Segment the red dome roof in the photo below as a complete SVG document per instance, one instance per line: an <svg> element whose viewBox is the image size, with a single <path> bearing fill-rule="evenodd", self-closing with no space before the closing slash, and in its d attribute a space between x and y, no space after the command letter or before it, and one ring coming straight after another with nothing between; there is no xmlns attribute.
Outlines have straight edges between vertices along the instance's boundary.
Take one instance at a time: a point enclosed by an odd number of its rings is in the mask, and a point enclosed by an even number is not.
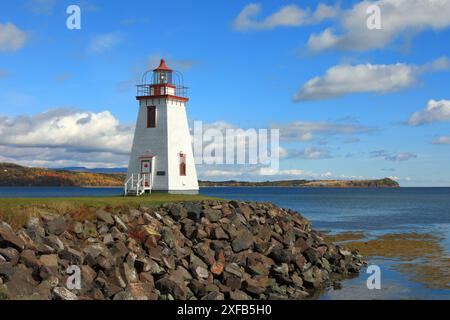
<svg viewBox="0 0 450 320"><path fill-rule="evenodd" d="M158 68L154 69L154 71L171 71L173 70L169 68L166 64L164 59L161 59L160 66L159 64Z"/></svg>

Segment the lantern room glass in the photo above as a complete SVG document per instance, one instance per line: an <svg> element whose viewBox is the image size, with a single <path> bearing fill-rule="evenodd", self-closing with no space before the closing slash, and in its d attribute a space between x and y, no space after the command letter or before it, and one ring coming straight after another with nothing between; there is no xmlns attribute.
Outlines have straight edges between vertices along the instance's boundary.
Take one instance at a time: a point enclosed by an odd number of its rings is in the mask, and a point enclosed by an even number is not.
<svg viewBox="0 0 450 320"><path fill-rule="evenodd" d="M156 84L172 84L172 72L170 71L155 71L153 77L154 75L153 83Z"/></svg>

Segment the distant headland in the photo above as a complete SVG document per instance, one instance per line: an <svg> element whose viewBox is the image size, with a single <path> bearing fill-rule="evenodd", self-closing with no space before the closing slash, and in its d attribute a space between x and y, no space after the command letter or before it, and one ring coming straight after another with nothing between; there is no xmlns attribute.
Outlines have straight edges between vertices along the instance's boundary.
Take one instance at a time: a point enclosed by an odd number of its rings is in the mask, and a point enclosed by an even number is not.
<svg viewBox="0 0 450 320"><path fill-rule="evenodd" d="M26 186L45 187L69 186L88 187L122 187L125 179L125 174L118 169L110 169L106 170L94 169L87 169L78 167L74 168L51 169L45 168L24 167L16 164L6 163L0 163L0 187L22 187ZM200 187L307 187L330 188L396 188L401 186L397 182L389 178L384 179L364 180L289 180L257 182L228 180L230 181L199 181Z"/></svg>
<svg viewBox="0 0 450 320"><path fill-rule="evenodd" d="M307 187L330 188L397 188L401 186L395 181L389 178L382 178L384 179L362 180L291 180L271 181L259 182L237 181L232 180L228 181L222 181L218 182L212 181L200 181L200 186L207 187Z"/></svg>
<svg viewBox="0 0 450 320"><path fill-rule="evenodd" d="M27 186L34 187L69 187L73 186L84 187L104 187L109 186L114 187L123 186L123 182L125 179L125 174L113 173L98 173L71 171L63 169L31 168L9 163L0 163L0 186L5 187L23 187Z"/></svg>

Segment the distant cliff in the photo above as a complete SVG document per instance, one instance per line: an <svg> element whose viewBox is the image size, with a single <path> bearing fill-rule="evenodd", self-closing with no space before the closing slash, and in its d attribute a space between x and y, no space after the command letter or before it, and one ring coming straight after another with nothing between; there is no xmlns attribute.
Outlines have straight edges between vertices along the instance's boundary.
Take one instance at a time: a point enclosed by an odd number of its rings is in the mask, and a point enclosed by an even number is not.
<svg viewBox="0 0 450 320"><path fill-rule="evenodd" d="M55 186L90 186L94 187L103 186L122 186L125 178L125 174L112 174L98 173L78 172L63 170L54 170L42 168L30 168L8 163L0 163L0 186Z"/></svg>
<svg viewBox="0 0 450 320"><path fill-rule="evenodd" d="M256 182L234 181L235 180L217 182L213 181L200 181L200 186L209 187L217 187L221 186L234 187L305 187L350 188L397 188L401 186L395 181L389 178L383 178L385 179L365 180L292 180L274 181Z"/></svg>

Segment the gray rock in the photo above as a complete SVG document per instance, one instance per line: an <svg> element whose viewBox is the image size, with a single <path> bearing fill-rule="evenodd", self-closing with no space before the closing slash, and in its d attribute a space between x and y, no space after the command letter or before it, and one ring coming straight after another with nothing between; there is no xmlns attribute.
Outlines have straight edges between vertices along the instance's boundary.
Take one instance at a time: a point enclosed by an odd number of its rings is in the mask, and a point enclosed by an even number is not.
<svg viewBox="0 0 450 320"><path fill-rule="evenodd" d="M5 262L10 262L13 266L17 264L19 260L20 256L19 252L15 249L13 248L0 248L0 255L1 255L5 258Z"/></svg>
<svg viewBox="0 0 450 320"><path fill-rule="evenodd" d="M111 214L112 213L110 213L103 209L99 209L94 212L94 215L101 221L102 221L111 226L114 225L114 220Z"/></svg>
<svg viewBox="0 0 450 320"><path fill-rule="evenodd" d="M65 230L66 226L66 222L65 218L61 216L56 216L58 217L52 217L44 222L44 228L48 236L49 235L51 234L60 236Z"/></svg>
<svg viewBox="0 0 450 320"><path fill-rule="evenodd" d="M224 294L223 293L214 291L209 293L200 300L225 300Z"/></svg>
<svg viewBox="0 0 450 320"><path fill-rule="evenodd" d="M254 242L254 238L253 236L248 230L244 229L245 230L240 231L237 236L233 241L232 243L232 247L234 252L239 252L248 249L252 247Z"/></svg>
<svg viewBox="0 0 450 320"><path fill-rule="evenodd" d="M64 250L65 247L63 243L58 236L54 235L50 235L46 237L43 240L44 243L52 248L58 252L62 250Z"/></svg>
<svg viewBox="0 0 450 320"><path fill-rule="evenodd" d="M191 268L192 270L193 275L199 279L207 279L209 276L209 271L205 268L201 266L194 266Z"/></svg>
<svg viewBox="0 0 450 320"><path fill-rule="evenodd" d="M169 276L166 276L156 282L155 285L158 290L163 294L171 294L175 299L180 300L186 300L187 296L187 288L185 284L183 279L173 277Z"/></svg>
<svg viewBox="0 0 450 320"><path fill-rule="evenodd" d="M67 289L63 287L57 287L53 289L53 296L55 300L78 300L78 296Z"/></svg>
<svg viewBox="0 0 450 320"><path fill-rule="evenodd" d="M293 257L290 251L286 249L284 249L280 247L276 247L272 249L270 253L270 257L273 258L276 262L281 263L289 263L292 261Z"/></svg>
<svg viewBox="0 0 450 320"><path fill-rule="evenodd" d="M181 220L187 217L188 216L188 212L186 208L181 205L175 205L170 208L170 213L173 218L177 220Z"/></svg>
<svg viewBox="0 0 450 320"><path fill-rule="evenodd" d="M59 257L62 259L68 260L71 264L80 266L83 263L84 259L83 254L80 252L76 250L71 248L67 248L59 252Z"/></svg>
<svg viewBox="0 0 450 320"><path fill-rule="evenodd" d="M31 217L28 221L26 227L26 231L29 236L35 241L40 241L44 236L45 238L45 229L41 226L39 217Z"/></svg>
<svg viewBox="0 0 450 320"><path fill-rule="evenodd" d="M123 232L127 232L128 231L128 227L126 225L122 220L121 218L120 218L116 215L113 216L113 217L115 221L116 225L119 230Z"/></svg>
<svg viewBox="0 0 450 320"><path fill-rule="evenodd" d="M204 217L208 219L211 222L218 222L222 217L222 213L220 210L206 209L203 212Z"/></svg>
<svg viewBox="0 0 450 320"><path fill-rule="evenodd" d="M235 291L231 291L229 294L231 300L252 300L252 298L244 292L240 290L233 290Z"/></svg>

